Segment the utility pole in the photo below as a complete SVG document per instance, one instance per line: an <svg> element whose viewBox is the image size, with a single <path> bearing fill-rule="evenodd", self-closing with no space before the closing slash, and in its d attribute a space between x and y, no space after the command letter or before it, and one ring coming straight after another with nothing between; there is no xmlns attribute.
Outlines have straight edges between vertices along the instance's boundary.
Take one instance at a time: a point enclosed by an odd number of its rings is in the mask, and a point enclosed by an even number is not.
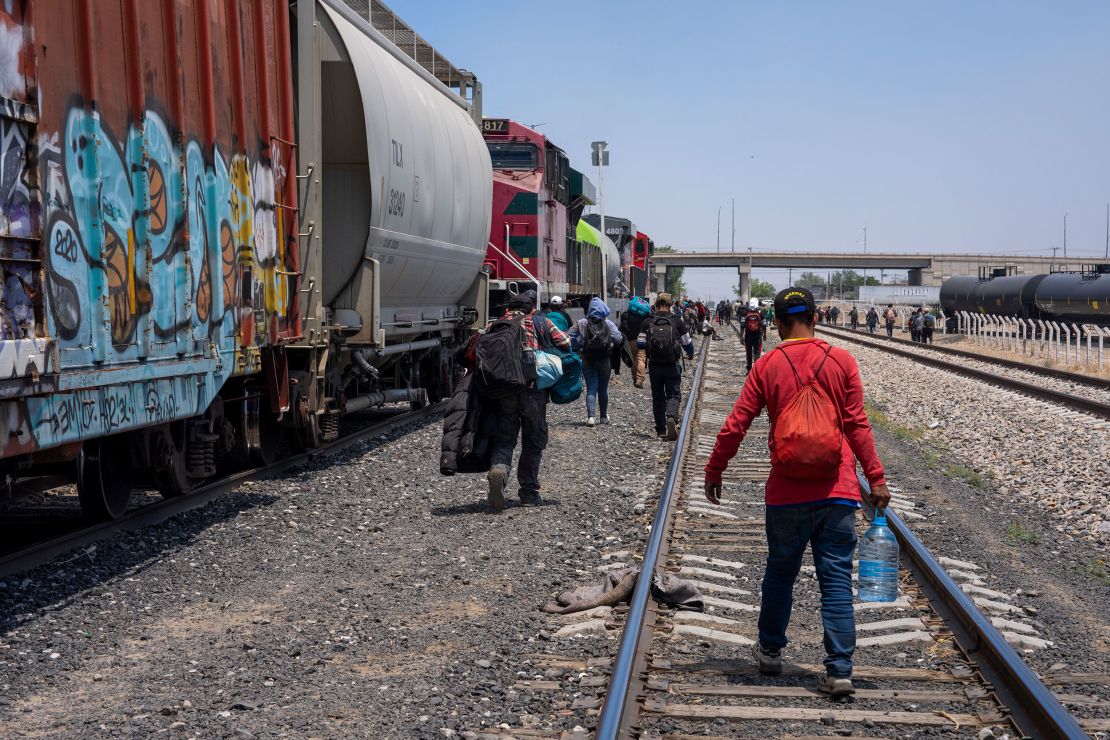
<svg viewBox="0 0 1110 740"><path fill-rule="evenodd" d="M735 253L735 235L736 231L735 226L735 199L733 196L732 201L732 226L731 247L731 251Z"/></svg>
<svg viewBox="0 0 1110 740"><path fill-rule="evenodd" d="M1067 213L1065 213L1063 223L1063 255L1066 260L1067 254Z"/></svg>
<svg viewBox="0 0 1110 740"><path fill-rule="evenodd" d="M720 224L721 212L722 206L719 205L717 215L717 253L720 253Z"/></svg>
<svg viewBox="0 0 1110 740"><path fill-rule="evenodd" d="M1050 272L1055 272L1055 266L1056 254L1060 247L1052 247L1053 257L1052 262L1050 266Z"/></svg>
<svg viewBox="0 0 1110 740"><path fill-rule="evenodd" d="M867 252L867 233L868 227L864 225L863 230L863 249L865 255Z"/></svg>
<svg viewBox="0 0 1110 740"><path fill-rule="evenodd" d="M1108 203L1106 210L1106 242L1104 254L1104 259L1110 259L1110 203Z"/></svg>

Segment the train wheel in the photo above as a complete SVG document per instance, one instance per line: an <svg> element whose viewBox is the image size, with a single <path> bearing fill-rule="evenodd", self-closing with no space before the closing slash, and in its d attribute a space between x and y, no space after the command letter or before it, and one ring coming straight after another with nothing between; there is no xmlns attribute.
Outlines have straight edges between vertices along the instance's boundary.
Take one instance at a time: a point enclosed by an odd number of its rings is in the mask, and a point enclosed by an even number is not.
<svg viewBox="0 0 1110 740"><path fill-rule="evenodd" d="M134 469L132 464L129 434L122 434L84 441L77 459L77 485L80 504L85 517L93 520L104 521L117 519L125 513L134 487Z"/></svg>
<svg viewBox="0 0 1110 740"><path fill-rule="evenodd" d="M281 436L281 430L279 424L267 407L269 402L262 396L254 395L244 399L242 409L241 434L251 464L257 466L269 466L278 459Z"/></svg>
<svg viewBox="0 0 1110 740"><path fill-rule="evenodd" d="M185 454L183 449L184 441L184 425L179 422L158 429L153 435L151 455L153 466L153 475L156 487L163 497L170 498L180 496L192 489L195 484L188 475ZM174 437L181 437L180 441Z"/></svg>
<svg viewBox="0 0 1110 740"><path fill-rule="evenodd" d="M286 438L289 444L295 452L303 452L319 447L321 440L321 436L315 412L311 404L309 392L310 375L304 371L290 372L291 387L290 392L291 425L286 427Z"/></svg>

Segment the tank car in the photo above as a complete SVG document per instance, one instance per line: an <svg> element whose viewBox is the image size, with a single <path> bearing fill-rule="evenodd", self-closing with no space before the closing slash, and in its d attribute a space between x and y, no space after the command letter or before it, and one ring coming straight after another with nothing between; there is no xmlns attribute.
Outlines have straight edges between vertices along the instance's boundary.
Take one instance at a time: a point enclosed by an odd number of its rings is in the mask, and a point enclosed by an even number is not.
<svg viewBox="0 0 1110 740"><path fill-rule="evenodd" d="M946 314L952 315L958 312L965 312L974 313L978 311L978 307L975 294L978 288L983 281L978 278L969 276L957 276L945 281L942 285L940 292L940 302Z"/></svg>
<svg viewBox="0 0 1110 740"><path fill-rule="evenodd" d="M979 284L975 292L975 300L977 311L981 313L1027 319L1037 317L1034 299L1038 286L1046 275L1013 275L997 277Z"/></svg>
<svg viewBox="0 0 1110 740"><path fill-rule="evenodd" d="M1044 318L1071 323L1087 323L1110 326L1110 265L1100 266L1100 270L1084 273L1056 273L1043 276L1035 293L1035 307Z"/></svg>
<svg viewBox="0 0 1110 740"><path fill-rule="evenodd" d="M450 389L452 355L485 312L484 277L480 271L489 230L491 187L489 156L468 106L337 0L227 0L221 3L139 3L129 0L40 0L11 0L0 7L7 53L0 55L4 188L0 209L0 261L6 270L0 312L0 402L8 430L0 446L0 464L9 475L72 473L86 512L101 519L121 515L137 482L151 482L166 496L180 495L215 473L219 455L239 447L258 463L274 460L283 434L296 447L310 447L336 434L339 414L391 400L422 401Z"/></svg>

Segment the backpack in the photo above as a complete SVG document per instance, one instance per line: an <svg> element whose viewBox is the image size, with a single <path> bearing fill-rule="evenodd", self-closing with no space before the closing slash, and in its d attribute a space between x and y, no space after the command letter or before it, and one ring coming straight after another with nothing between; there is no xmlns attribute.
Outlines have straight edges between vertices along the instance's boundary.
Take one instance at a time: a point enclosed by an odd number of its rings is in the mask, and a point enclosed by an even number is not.
<svg viewBox="0 0 1110 740"><path fill-rule="evenodd" d="M778 473L787 477L811 480L828 480L838 476L841 463L842 430L839 413L824 388L817 383L817 378L831 351L831 346L827 350L812 379L803 384L797 371L784 348L780 345L777 350L782 351L799 385L799 392L779 412L773 423L770 442L772 465Z"/></svg>
<svg viewBox="0 0 1110 740"><path fill-rule="evenodd" d="M584 341L582 353L585 358L592 361L600 361L608 358L612 354L613 342L606 320L591 317L587 319L584 335Z"/></svg>
<svg viewBox="0 0 1110 740"><path fill-rule="evenodd" d="M885 310L883 315L885 320L892 321L896 320L897 315L893 308L889 308Z"/></svg>
<svg viewBox="0 0 1110 740"><path fill-rule="evenodd" d="M475 350L476 370L479 392L485 397L493 399L503 398L526 390L530 382L535 376L534 357L527 363L524 348L527 339L522 325L524 316L511 319L495 320L478 339Z"/></svg>
<svg viewBox="0 0 1110 740"><path fill-rule="evenodd" d="M645 318L650 315L651 311L650 305L648 303L644 298L636 296L630 299L627 311L632 314L641 318Z"/></svg>
<svg viewBox="0 0 1110 740"><path fill-rule="evenodd" d="M931 314L925 316L925 326L928 328L934 328L936 323L935 317Z"/></svg>
<svg viewBox="0 0 1110 740"><path fill-rule="evenodd" d="M670 317L660 315L652 319L649 328L647 340L648 357L652 364L666 364L673 363L678 361L677 337L674 323Z"/></svg>
<svg viewBox="0 0 1110 740"><path fill-rule="evenodd" d="M745 330L752 333L760 332L762 328L762 315L756 311L748 311L745 316Z"/></svg>
<svg viewBox="0 0 1110 740"><path fill-rule="evenodd" d="M924 328L925 324L925 317L921 314L916 314L912 321L912 327L915 331L919 331Z"/></svg>

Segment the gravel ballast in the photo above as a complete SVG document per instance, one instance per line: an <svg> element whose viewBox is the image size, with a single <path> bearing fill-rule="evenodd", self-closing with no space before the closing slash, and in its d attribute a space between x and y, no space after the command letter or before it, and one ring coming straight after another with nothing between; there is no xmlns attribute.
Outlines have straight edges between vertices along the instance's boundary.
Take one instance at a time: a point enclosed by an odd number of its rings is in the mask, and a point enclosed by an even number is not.
<svg viewBox="0 0 1110 740"><path fill-rule="evenodd" d="M888 427L897 437L917 441L923 449L922 462L936 465L992 491L986 503L995 510L1003 504L1027 511L1029 516L1050 515L1054 520L1051 527L1059 533L1086 540L1103 551L1110 546L1110 500L1105 496L1110 475L1110 422L1013 391L923 365L830 336L831 343L846 348L858 358L868 400L881 417L888 417L893 425Z"/></svg>
<svg viewBox="0 0 1110 740"><path fill-rule="evenodd" d="M845 342L841 344L858 358L868 400L881 423L876 424L876 439L891 482L916 501L921 519L909 524L935 555L976 562L990 589L1010 594L1022 613L1012 618L1034 627L1039 637L1053 642L1050 648L1018 651L1042 675L1077 672L1110 673L1110 630L1105 606L1110 600L1110 576L1107 571L1105 522L1110 521L1110 502L1106 495L1106 481L1110 479L1110 435L1096 430L1087 414L1063 411L1044 402L914 363L910 360ZM1110 698L1105 685L1075 686L1072 692Z"/></svg>
<svg viewBox="0 0 1110 740"><path fill-rule="evenodd" d="M510 509L496 516L486 509L484 476L441 477L438 472L440 421L364 445L281 479L253 484L205 508L65 557L56 563L0 582L0 719L6 736L149 736L168 730L187 736L291 736L438 737L500 724L553 726L547 699L513 685L553 676L536 656L545 653L591 655L602 646L553 636L561 621L538 610L556 591L598 581L604 550L641 549L643 504L668 457L669 445L654 439L648 390L633 390L627 370L611 383L611 426L584 427L584 403L549 407L551 438L541 474L545 506L517 507L515 478L509 484ZM560 721L572 729L576 720L566 711Z"/></svg>

